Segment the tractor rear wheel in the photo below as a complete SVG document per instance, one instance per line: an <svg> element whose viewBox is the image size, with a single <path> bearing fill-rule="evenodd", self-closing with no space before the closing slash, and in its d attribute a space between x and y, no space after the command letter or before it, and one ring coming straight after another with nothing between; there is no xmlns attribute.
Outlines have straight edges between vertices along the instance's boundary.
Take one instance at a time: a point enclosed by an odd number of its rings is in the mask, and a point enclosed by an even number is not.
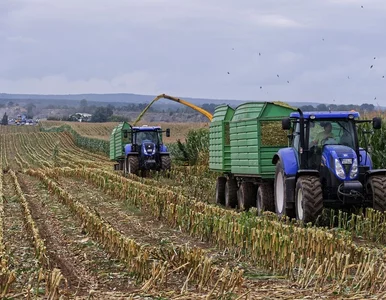
<svg viewBox="0 0 386 300"><path fill-rule="evenodd" d="M300 176L297 181L296 186L295 194L295 198L296 218L304 223L310 222L315 223L319 215L321 215L323 208L323 197L322 186L320 181L318 177L312 176Z"/></svg>
<svg viewBox="0 0 386 300"><path fill-rule="evenodd" d="M171 160L170 156L166 155L162 155L164 156L161 156L161 169L164 170L170 170L171 168Z"/></svg>
<svg viewBox="0 0 386 300"><path fill-rule="evenodd" d="M133 156L127 156L125 160L125 175L128 174L133 174L138 175L139 167L139 160L138 156L135 156L131 155Z"/></svg>
<svg viewBox="0 0 386 300"><path fill-rule="evenodd" d="M276 164L275 172L274 189L274 195L275 211L278 216L283 216L285 215L292 218L296 215L295 214L293 208L292 203L288 203L287 198L286 183L285 178L285 174L280 160L278 160Z"/></svg>
<svg viewBox="0 0 386 300"><path fill-rule="evenodd" d="M238 188L236 179L232 178L228 178L225 185L225 205L226 207L235 208L235 207L237 204L237 192Z"/></svg>
<svg viewBox="0 0 386 300"><path fill-rule="evenodd" d="M222 177L218 177L216 183L216 203L218 204L225 205L225 191L226 181L227 181L226 177L220 176Z"/></svg>
<svg viewBox="0 0 386 300"><path fill-rule="evenodd" d="M375 210L382 211L386 211L386 176L373 176L368 179L367 184L367 192L370 199L368 200L372 200L372 206Z"/></svg>
<svg viewBox="0 0 386 300"><path fill-rule="evenodd" d="M261 184L258 186L256 198L256 206L258 215L262 215L263 211L268 211L275 212L274 191L274 187L272 183L268 183L266 184Z"/></svg>
<svg viewBox="0 0 386 300"><path fill-rule="evenodd" d="M237 195L238 205L238 209L241 211L247 210L251 207L254 206L256 197L256 189L253 183L249 182L242 182L238 190Z"/></svg>

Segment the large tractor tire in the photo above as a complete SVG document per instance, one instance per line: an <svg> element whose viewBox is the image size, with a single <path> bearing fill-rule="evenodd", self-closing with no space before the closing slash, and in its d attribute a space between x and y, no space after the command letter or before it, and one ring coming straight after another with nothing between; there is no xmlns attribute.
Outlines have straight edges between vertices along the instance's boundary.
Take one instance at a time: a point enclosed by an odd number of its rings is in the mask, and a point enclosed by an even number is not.
<svg viewBox="0 0 386 300"><path fill-rule="evenodd" d="M242 182L238 190L237 195L238 205L238 209L241 211L247 210L251 207L255 205L256 193L256 188L253 183L247 182Z"/></svg>
<svg viewBox="0 0 386 300"><path fill-rule="evenodd" d="M367 192L369 199L371 202L373 209L380 211L386 211L386 176L373 176L368 179L366 186L367 186Z"/></svg>
<svg viewBox="0 0 386 300"><path fill-rule="evenodd" d="M171 159L169 155L165 155L161 156L161 169L164 170L169 171L171 168Z"/></svg>
<svg viewBox="0 0 386 300"><path fill-rule="evenodd" d="M222 177L218 177L216 183L216 196L215 194L217 204L225 205L225 188L227 180L226 177L220 176Z"/></svg>
<svg viewBox="0 0 386 300"><path fill-rule="evenodd" d="M125 171L125 175L128 174L133 174L138 175L139 171L139 160L138 156L130 155L132 156L127 156L125 160L125 165L124 169Z"/></svg>
<svg viewBox="0 0 386 300"><path fill-rule="evenodd" d="M274 197L275 211L278 216L283 216L285 215L292 218L295 217L294 207L292 203L288 203L287 198L285 178L285 174L280 160L278 160L276 164L275 172L274 189Z"/></svg>
<svg viewBox="0 0 386 300"><path fill-rule="evenodd" d="M237 192L238 188L236 179L232 178L228 178L225 185L225 205L226 207L235 208L237 204Z"/></svg>
<svg viewBox="0 0 386 300"><path fill-rule="evenodd" d="M323 197L322 186L320 181L318 177L312 176L300 176L297 180L295 194L295 198L296 218L304 223L308 223L310 222L314 223L321 214L323 209Z"/></svg>
<svg viewBox="0 0 386 300"><path fill-rule="evenodd" d="M258 187L256 197L256 206L258 215L262 215L263 211L268 211L275 212L274 191L274 187L273 183L268 183L266 184L260 184Z"/></svg>

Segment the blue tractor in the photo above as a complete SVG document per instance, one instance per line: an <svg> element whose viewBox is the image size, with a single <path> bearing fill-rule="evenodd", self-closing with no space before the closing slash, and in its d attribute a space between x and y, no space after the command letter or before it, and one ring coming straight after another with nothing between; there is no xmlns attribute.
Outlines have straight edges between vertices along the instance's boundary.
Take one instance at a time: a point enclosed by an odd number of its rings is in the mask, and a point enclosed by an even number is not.
<svg viewBox="0 0 386 300"><path fill-rule="evenodd" d="M373 169L372 161L366 145L365 149L360 147L358 135L360 123L372 123L373 129L381 129L381 118L375 118L371 120L359 120L359 112L302 112L299 108L296 112L291 113L289 118L282 119L282 129L290 130L289 139L290 147L280 149L273 158L272 163L276 166L274 182L274 199L275 209L277 214L296 218L304 222L314 222L321 213L324 207L329 208L350 209L354 207L370 207L382 211L386 211L386 169ZM372 133L361 130L365 134Z"/></svg>
<svg viewBox="0 0 386 300"><path fill-rule="evenodd" d="M171 159L167 148L162 141L162 134L164 131L158 126L149 126L133 127L126 122L124 122L115 127L110 137L110 159L117 162L114 167L115 170L122 170L126 176L126 174L145 175L148 170L171 170ZM170 129L165 129L166 137L170 137Z"/></svg>

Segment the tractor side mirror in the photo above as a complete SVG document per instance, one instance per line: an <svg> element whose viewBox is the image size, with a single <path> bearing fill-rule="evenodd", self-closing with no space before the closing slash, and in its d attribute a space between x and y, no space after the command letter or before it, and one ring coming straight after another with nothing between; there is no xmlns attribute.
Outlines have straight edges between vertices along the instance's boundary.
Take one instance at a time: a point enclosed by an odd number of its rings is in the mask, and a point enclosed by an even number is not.
<svg viewBox="0 0 386 300"><path fill-rule="evenodd" d="M291 127L291 122L290 118L286 118L282 119L282 129L285 130L289 130Z"/></svg>
<svg viewBox="0 0 386 300"><path fill-rule="evenodd" d="M168 127L166 130L166 137L170 137L170 130Z"/></svg>
<svg viewBox="0 0 386 300"><path fill-rule="evenodd" d="M378 117L374 117L373 120L373 129L381 129L382 125L382 119Z"/></svg>
<svg viewBox="0 0 386 300"><path fill-rule="evenodd" d="M128 136L128 131L126 129L124 132L124 138L127 138Z"/></svg>

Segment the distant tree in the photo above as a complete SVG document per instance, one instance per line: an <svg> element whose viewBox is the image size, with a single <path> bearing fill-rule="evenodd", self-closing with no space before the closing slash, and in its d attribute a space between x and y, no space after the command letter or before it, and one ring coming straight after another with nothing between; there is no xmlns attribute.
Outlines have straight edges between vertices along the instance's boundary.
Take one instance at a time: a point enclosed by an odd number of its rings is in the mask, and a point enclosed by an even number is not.
<svg viewBox="0 0 386 300"><path fill-rule="evenodd" d="M107 107L98 107L93 114L91 120L91 122L107 122L109 119L113 114L113 110L111 108Z"/></svg>
<svg viewBox="0 0 386 300"><path fill-rule="evenodd" d="M86 99L82 99L80 102L80 104L79 109L81 113L86 113L88 109L88 103Z"/></svg>
<svg viewBox="0 0 386 300"><path fill-rule="evenodd" d="M215 110L215 109L218 105L213 103L207 104L209 103L205 103L200 107L207 111L213 114Z"/></svg>
<svg viewBox="0 0 386 300"><path fill-rule="evenodd" d="M300 109L303 111L315 111L315 107L311 105L303 105L305 106L301 106Z"/></svg>
<svg viewBox="0 0 386 300"><path fill-rule="evenodd" d="M347 105L341 104L342 105L338 105L337 108L338 111L346 111L350 109L351 108Z"/></svg>
<svg viewBox="0 0 386 300"><path fill-rule="evenodd" d="M369 104L365 103L361 105L360 106L360 110L361 110L365 112L370 112L374 111L375 107L373 104Z"/></svg>
<svg viewBox="0 0 386 300"><path fill-rule="evenodd" d="M332 104L328 106L329 110L334 111L338 110L338 106L334 104Z"/></svg>
<svg viewBox="0 0 386 300"><path fill-rule="evenodd" d="M1 125L8 125L8 117L6 113L4 113L1 123Z"/></svg>
<svg viewBox="0 0 386 300"><path fill-rule="evenodd" d="M58 116L49 116L48 115L47 120L52 120L59 121L62 119Z"/></svg>
<svg viewBox="0 0 386 300"><path fill-rule="evenodd" d="M318 104L316 108L317 111L328 111L328 107L324 104Z"/></svg>
<svg viewBox="0 0 386 300"><path fill-rule="evenodd" d="M27 118L33 118L34 113L34 109L37 107L32 103L29 103L29 105L28 103L26 107L27 111Z"/></svg>
<svg viewBox="0 0 386 300"><path fill-rule="evenodd" d="M118 115L113 115L109 117L108 121L111 122L130 122L130 118Z"/></svg>
<svg viewBox="0 0 386 300"><path fill-rule="evenodd" d="M7 104L8 107L13 107L14 105L15 104L11 101L10 100Z"/></svg>

